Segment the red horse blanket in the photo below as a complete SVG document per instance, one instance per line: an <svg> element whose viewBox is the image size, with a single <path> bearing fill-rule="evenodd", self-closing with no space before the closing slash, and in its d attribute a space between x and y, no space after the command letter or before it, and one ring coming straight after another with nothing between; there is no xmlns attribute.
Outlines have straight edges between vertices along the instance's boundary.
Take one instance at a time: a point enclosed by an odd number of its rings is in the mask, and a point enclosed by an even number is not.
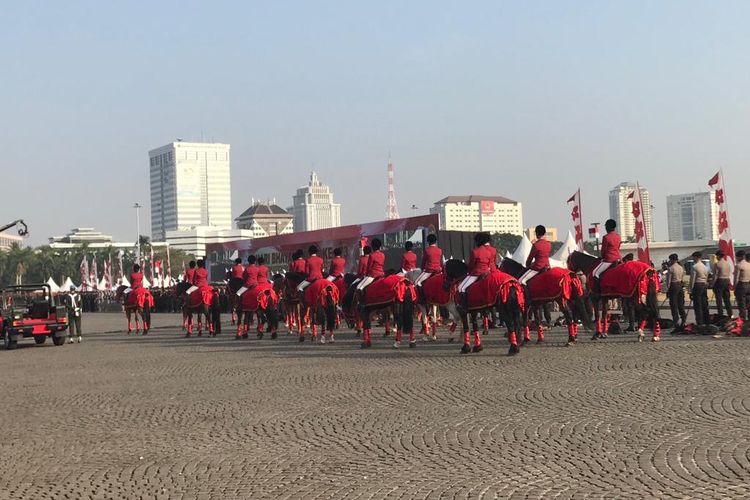
<svg viewBox="0 0 750 500"><path fill-rule="evenodd" d="M153 297L147 288L136 288L131 290L131 292L127 294L125 301L125 306L131 308L136 307L140 309L144 308L144 304L148 303L149 307L153 307L154 303Z"/></svg>
<svg viewBox="0 0 750 500"><path fill-rule="evenodd" d="M423 295L427 304L434 305L439 305L443 306L448 304L450 300L450 291L444 289L445 279L444 274L440 273L431 276L421 284L422 287Z"/></svg>
<svg viewBox="0 0 750 500"><path fill-rule="evenodd" d="M245 291L241 296L241 305L243 311L257 311L259 308L264 309L268 309L269 303L274 306L278 303L278 297L271 283L260 283L255 288Z"/></svg>
<svg viewBox="0 0 750 500"><path fill-rule="evenodd" d="M567 301L572 297L572 291L573 287L577 287L580 295L582 295L582 287L580 281L572 276L569 270L561 268L552 268L539 274L528 282L528 289L532 301L548 301L560 298Z"/></svg>
<svg viewBox="0 0 750 500"><path fill-rule="evenodd" d="M388 304L394 302L403 302L406 293L410 293L413 301L416 301L416 292L413 286L409 280L401 276L395 275L390 275L375 281L365 288L365 306L375 306Z"/></svg>
<svg viewBox="0 0 750 500"><path fill-rule="evenodd" d="M205 305L210 306L213 302L213 290L211 286L203 286L191 293L188 297L188 303L189 307L194 308L200 307L201 305Z"/></svg>
<svg viewBox="0 0 750 500"><path fill-rule="evenodd" d="M476 310L485 309L494 305L497 301L499 297L502 302L506 302L509 294L513 288L517 288L517 294L520 305L523 306L523 288L513 276L498 270L494 270L486 277L476 282L468 288L467 293L468 310Z"/></svg>
<svg viewBox="0 0 750 500"><path fill-rule="evenodd" d="M322 306L326 306L326 300L329 295L332 297L334 304L338 304L339 300L339 289L337 285L325 279L318 279L305 288L304 295L305 304L310 305L317 303Z"/></svg>
<svg viewBox="0 0 750 500"><path fill-rule="evenodd" d="M645 293L644 285L647 289L648 283L646 273L653 268L646 264L638 261L629 261L606 270L600 277L600 288L602 296L623 296L628 297L633 295L638 291Z"/></svg>

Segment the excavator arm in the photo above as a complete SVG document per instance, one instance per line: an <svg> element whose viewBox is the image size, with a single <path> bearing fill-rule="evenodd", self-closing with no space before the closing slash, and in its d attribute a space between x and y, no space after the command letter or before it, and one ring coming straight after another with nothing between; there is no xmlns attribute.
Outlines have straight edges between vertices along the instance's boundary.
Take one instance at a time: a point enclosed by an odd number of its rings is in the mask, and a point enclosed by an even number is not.
<svg viewBox="0 0 750 500"><path fill-rule="evenodd" d="M20 236L26 236L28 233L28 229L26 224L23 220L19 219L12 222L3 226L0 226L0 233L15 226L19 226L17 230Z"/></svg>

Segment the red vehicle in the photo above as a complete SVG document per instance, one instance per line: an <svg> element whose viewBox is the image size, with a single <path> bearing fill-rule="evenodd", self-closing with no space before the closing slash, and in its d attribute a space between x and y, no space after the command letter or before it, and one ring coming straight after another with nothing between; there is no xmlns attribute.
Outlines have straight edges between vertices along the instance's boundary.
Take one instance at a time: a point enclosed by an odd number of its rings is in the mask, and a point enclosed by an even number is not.
<svg viewBox="0 0 750 500"><path fill-rule="evenodd" d="M2 304L0 304L0 322L4 346L7 350L16 348L18 337L33 337L37 344L42 344L51 336L55 345L63 345L66 338L66 330L68 326L67 307L60 304L52 295L50 286L46 284L39 285L22 285L6 287L2 291Z"/></svg>

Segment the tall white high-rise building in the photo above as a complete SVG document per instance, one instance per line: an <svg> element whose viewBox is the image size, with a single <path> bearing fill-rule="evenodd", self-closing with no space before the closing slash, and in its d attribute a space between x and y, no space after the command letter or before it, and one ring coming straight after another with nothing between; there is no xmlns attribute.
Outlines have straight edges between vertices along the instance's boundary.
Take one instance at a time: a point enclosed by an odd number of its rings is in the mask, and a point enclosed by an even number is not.
<svg viewBox="0 0 750 500"><path fill-rule="evenodd" d="M167 231L188 230L199 227L209 227L217 229L232 229L230 181L230 145L218 143L194 143L177 141L153 150L149 151L150 167L151 219L152 237L153 241L164 241Z"/></svg>
<svg viewBox="0 0 750 500"><path fill-rule="evenodd" d="M636 188L636 183L623 182L612 189L609 193L609 208L610 218L616 221L618 229L623 241L632 240L635 234L635 218L632 213L632 199L627 198ZM650 194L645 188L640 187L643 215L646 228L646 234L649 241L654 241L652 219L652 206L650 200Z"/></svg>
<svg viewBox="0 0 750 500"><path fill-rule="evenodd" d="M715 191L670 195L667 198L668 232L670 241L714 240L718 240L718 223L719 211L718 206L715 202Z"/></svg>
<svg viewBox="0 0 750 500"><path fill-rule="evenodd" d="M341 226L340 209L340 204L333 202L333 194L328 186L321 183L316 173L313 171L310 176L309 184L298 189L293 198L293 206L291 210L294 217L294 232L307 231Z"/></svg>

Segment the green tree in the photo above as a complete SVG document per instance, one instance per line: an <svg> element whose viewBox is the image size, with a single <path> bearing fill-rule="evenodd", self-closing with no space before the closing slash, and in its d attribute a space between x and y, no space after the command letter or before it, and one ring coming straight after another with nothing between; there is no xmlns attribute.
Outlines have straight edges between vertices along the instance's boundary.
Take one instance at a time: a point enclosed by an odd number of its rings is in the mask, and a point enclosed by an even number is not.
<svg viewBox="0 0 750 500"><path fill-rule="evenodd" d="M520 243L523 237L508 233L496 233L492 235L492 244L502 256L507 252L513 253Z"/></svg>

